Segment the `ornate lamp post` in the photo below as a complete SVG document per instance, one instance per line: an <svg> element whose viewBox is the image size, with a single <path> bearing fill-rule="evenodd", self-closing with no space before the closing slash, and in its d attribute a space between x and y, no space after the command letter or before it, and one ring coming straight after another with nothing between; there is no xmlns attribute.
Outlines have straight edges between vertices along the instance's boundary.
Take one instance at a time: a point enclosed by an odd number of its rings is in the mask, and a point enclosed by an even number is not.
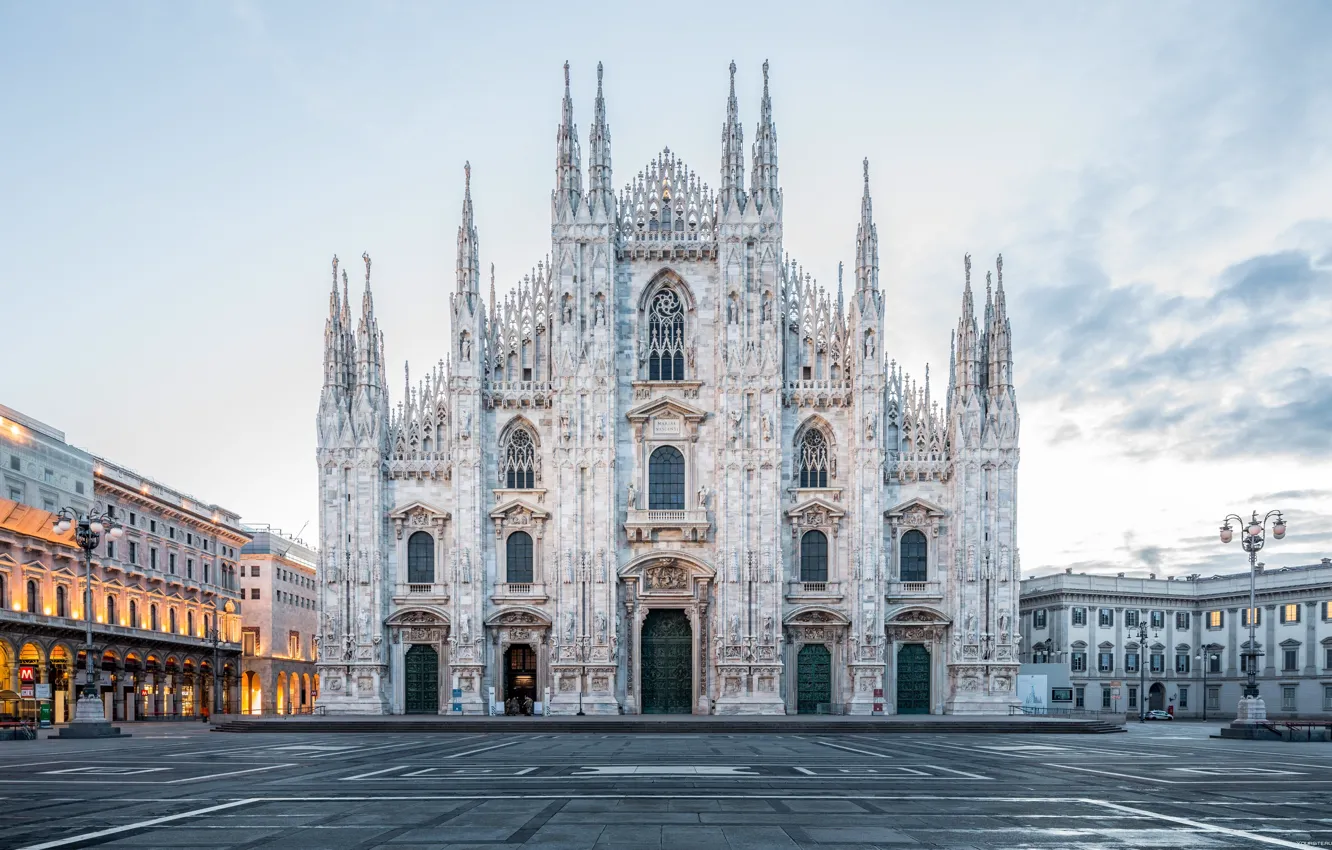
<svg viewBox="0 0 1332 850"><path fill-rule="evenodd" d="M220 632L220 618L221 610L217 605L215 600L211 627L209 636L211 640L213 652L212 677L212 703L211 712L214 716L222 714L222 696L220 688L219 650Z"/></svg>
<svg viewBox="0 0 1332 850"><path fill-rule="evenodd" d="M1249 634L1248 648L1240 655L1247 659L1247 681L1237 711L1237 722L1253 722L1266 720L1265 706L1260 696L1256 678L1256 660L1262 653L1257 651L1255 634L1256 618L1256 555L1264 546L1268 522L1272 522L1272 532L1275 539L1280 540L1286 535L1286 524L1281 511L1272 509L1260 520L1255 510L1248 521L1235 514L1226 516L1220 529L1220 539L1223 544L1230 543L1233 537L1232 520L1240 525L1243 533L1241 539L1242 548L1248 553L1250 565L1250 603L1248 616Z"/></svg>
<svg viewBox="0 0 1332 850"><path fill-rule="evenodd" d="M94 678L94 664L92 582L91 554L101 541L104 534L115 540L123 535L123 528L108 515L94 510L81 514L73 508L64 507L56 515L52 526L55 533L64 535L72 526L75 530L75 541L84 553L86 579L84 599L86 687L77 703L73 724L95 724L110 730ZM115 730L91 733L98 736L119 733Z"/></svg>
<svg viewBox="0 0 1332 850"><path fill-rule="evenodd" d="M1207 708L1207 684L1210 662L1218 656L1209 647L1204 647L1204 651L1196 655L1195 659L1202 668L1203 692L1201 696L1203 700L1202 719L1205 722L1207 718L1206 714Z"/></svg>
<svg viewBox="0 0 1332 850"><path fill-rule="evenodd" d="M1140 675L1140 685L1138 694L1139 712L1139 721L1145 723L1147 699L1147 692L1145 683L1147 667L1147 661L1150 657L1147 644L1148 636L1148 628L1146 620L1140 617L1137 632L1139 652L1138 663ZM1159 632L1152 635L1153 641L1159 637Z"/></svg>

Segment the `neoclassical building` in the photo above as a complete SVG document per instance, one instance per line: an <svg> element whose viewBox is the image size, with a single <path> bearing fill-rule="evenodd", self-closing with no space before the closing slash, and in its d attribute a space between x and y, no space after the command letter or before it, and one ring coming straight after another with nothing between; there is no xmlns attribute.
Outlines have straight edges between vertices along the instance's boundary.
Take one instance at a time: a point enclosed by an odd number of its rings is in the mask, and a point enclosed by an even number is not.
<svg viewBox="0 0 1332 850"><path fill-rule="evenodd" d="M337 713L485 712L491 704L530 697L554 713L605 713L986 712L1014 701L1019 563L1015 542L1018 422L1001 262L977 321L968 257L946 395L941 401L886 356L895 309L881 288L867 163L851 281L825 289L785 253L774 120L764 64L764 90L748 174L732 66L718 188L713 190L667 148L616 192L600 66L585 176L566 65L562 118L557 131L551 254L502 297L482 294L482 268L468 167L446 356L392 402L366 257L360 320L354 324L346 274L334 263L317 431L321 524L319 705ZM919 297L897 284L894 298Z"/></svg>

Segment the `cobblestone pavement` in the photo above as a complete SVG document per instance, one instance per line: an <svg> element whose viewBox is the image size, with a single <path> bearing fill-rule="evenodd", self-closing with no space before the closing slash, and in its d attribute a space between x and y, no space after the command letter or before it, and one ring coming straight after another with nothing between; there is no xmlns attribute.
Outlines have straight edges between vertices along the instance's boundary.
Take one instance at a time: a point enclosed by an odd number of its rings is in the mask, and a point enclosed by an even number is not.
<svg viewBox="0 0 1332 850"><path fill-rule="evenodd" d="M829 735L621 734L211 734L201 725L134 725L131 740L0 742L0 848L110 847L161 848L492 848L510 846L564 848L835 848L942 847L987 848L1129 848L1332 847L1332 745L1209 740L1215 727L1181 722L1129 726L1128 734L1098 736L942 734Z"/></svg>

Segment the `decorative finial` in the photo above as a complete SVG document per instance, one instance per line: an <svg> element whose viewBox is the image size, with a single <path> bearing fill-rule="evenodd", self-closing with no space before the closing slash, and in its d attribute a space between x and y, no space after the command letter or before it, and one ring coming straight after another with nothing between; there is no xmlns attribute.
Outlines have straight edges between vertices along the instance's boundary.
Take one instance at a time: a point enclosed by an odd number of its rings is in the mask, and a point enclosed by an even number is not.
<svg viewBox="0 0 1332 850"><path fill-rule="evenodd" d="M598 86L599 92L601 87L603 76L603 64L599 61L597 65L597 76Z"/></svg>
<svg viewBox="0 0 1332 850"><path fill-rule="evenodd" d="M998 254L996 262L997 278L998 287L1001 291L1003 287L1002 270L1002 254Z"/></svg>
<svg viewBox="0 0 1332 850"><path fill-rule="evenodd" d="M729 66L730 76L730 80L731 94L734 95L735 91L735 79L737 68L736 64L733 59Z"/></svg>
<svg viewBox="0 0 1332 850"><path fill-rule="evenodd" d="M964 254L964 263L966 283L967 288L970 288L971 270L971 258L969 253Z"/></svg>
<svg viewBox="0 0 1332 850"><path fill-rule="evenodd" d="M465 174L465 191L470 193L470 161L466 161L464 166Z"/></svg>
<svg viewBox="0 0 1332 850"><path fill-rule="evenodd" d="M567 60L564 64L564 79L566 90L567 92L570 87L570 64Z"/></svg>
<svg viewBox="0 0 1332 850"><path fill-rule="evenodd" d="M363 252L362 258L366 267L366 282L368 287L370 280L371 262L371 258L368 252Z"/></svg>
<svg viewBox="0 0 1332 850"><path fill-rule="evenodd" d="M768 97L768 85L769 63L765 58L762 68L764 84L764 96Z"/></svg>
<svg viewBox="0 0 1332 850"><path fill-rule="evenodd" d="M839 291L842 285L843 273L843 262L839 260L838 271L838 279Z"/></svg>
<svg viewBox="0 0 1332 850"><path fill-rule="evenodd" d="M339 260L336 254L333 256L332 263L333 283L335 290L337 282Z"/></svg>
<svg viewBox="0 0 1332 850"><path fill-rule="evenodd" d="M866 192L868 192L869 180L869 164L868 159L866 156L863 161L863 179Z"/></svg>

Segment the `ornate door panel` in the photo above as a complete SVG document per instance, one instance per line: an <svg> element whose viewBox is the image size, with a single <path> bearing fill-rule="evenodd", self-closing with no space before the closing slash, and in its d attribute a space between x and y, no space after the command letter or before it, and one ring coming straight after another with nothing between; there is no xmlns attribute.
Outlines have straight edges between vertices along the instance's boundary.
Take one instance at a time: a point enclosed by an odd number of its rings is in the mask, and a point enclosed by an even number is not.
<svg viewBox="0 0 1332 850"><path fill-rule="evenodd" d="M648 612L642 629L641 650L641 675L642 711L646 714L692 713L692 630L685 613L677 609L661 609Z"/></svg>
<svg viewBox="0 0 1332 850"><path fill-rule="evenodd" d="M807 644L800 649L797 658L797 714L817 714L819 704L831 703L831 660L830 653L826 646L819 644Z"/></svg>
<svg viewBox="0 0 1332 850"><path fill-rule="evenodd" d="M930 710L930 655L923 644L906 644L901 646L897 654L897 714L928 714Z"/></svg>
<svg viewBox="0 0 1332 850"><path fill-rule="evenodd" d="M438 713L439 705L438 680L438 654L434 648L426 645L412 645L405 654L405 709L408 714L423 713Z"/></svg>

